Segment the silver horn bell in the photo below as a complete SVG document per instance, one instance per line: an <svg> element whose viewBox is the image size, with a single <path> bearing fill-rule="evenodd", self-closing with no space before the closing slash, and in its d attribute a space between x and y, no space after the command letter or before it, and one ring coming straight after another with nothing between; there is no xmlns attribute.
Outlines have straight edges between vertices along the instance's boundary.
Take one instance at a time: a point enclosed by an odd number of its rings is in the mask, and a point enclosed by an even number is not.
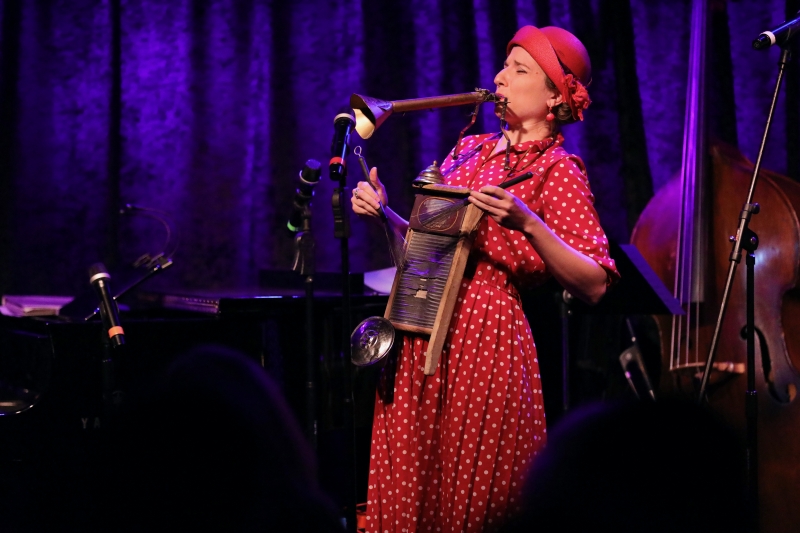
<svg viewBox="0 0 800 533"><path fill-rule="evenodd" d="M374 316L366 319L357 326L351 335L351 362L357 366L369 366L383 359L389 352L394 344L395 330L390 321L382 317Z"/></svg>

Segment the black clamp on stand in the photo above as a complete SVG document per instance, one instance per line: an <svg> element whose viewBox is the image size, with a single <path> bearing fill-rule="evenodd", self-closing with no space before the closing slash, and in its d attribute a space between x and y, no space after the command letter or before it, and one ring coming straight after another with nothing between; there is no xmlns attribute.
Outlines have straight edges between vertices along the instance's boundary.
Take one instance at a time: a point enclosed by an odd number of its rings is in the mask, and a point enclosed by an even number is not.
<svg viewBox="0 0 800 533"><path fill-rule="evenodd" d="M746 464L747 498L749 525L749 530L758 531L758 466L757 443L757 423L758 403L755 385L755 366L754 281L755 251L758 245L758 236L748 228L751 217L759 212L759 205L752 202L764 151L776 105L784 72L790 58L787 39L782 45L777 79L747 197L739 217L739 225L736 235L730 238L734 246L730 255L730 264L722 298L721 305L703 375L697 403L703 403L706 398L706 390L717 348L721 328L724 318L737 266L741 260L742 249L747 250L746 323L747 361L746 365L747 387L745 394L746 445L747 460ZM759 48L757 40L753 47Z"/></svg>
<svg viewBox="0 0 800 533"><path fill-rule="evenodd" d="M292 270L305 278L304 284L305 294L306 350L306 414L305 427L307 438L315 451L317 447L316 384L316 376L314 334L313 278L315 274L315 242L311 227L312 214L310 208L314 187L318 182L320 174L320 162L309 158L299 176L299 184L293 204L294 210L287 225L290 231L296 232L294 243L294 257Z"/></svg>

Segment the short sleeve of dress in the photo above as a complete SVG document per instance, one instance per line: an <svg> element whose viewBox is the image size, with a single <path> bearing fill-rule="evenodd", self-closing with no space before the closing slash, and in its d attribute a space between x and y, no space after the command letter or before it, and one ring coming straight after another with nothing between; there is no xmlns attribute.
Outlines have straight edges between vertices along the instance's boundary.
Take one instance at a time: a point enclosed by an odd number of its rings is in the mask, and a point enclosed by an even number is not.
<svg viewBox="0 0 800 533"><path fill-rule="evenodd" d="M594 199L582 161L577 156L568 156L555 163L549 170L544 182L540 199L541 203L537 210L542 219L552 231L573 248L594 260L607 271L609 284L620 278L614 261L609 254L608 240L599 222L599 218L594 206Z"/></svg>

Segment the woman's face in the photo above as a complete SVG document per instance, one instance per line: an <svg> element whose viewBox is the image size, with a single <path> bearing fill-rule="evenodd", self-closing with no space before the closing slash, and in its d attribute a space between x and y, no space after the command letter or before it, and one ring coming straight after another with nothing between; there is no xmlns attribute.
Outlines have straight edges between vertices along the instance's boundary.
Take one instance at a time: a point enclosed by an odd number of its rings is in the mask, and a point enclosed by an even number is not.
<svg viewBox="0 0 800 533"><path fill-rule="evenodd" d="M551 106L555 106L562 102L562 96L556 91L547 88L545 83L546 75L537 63L526 50L519 46L514 46L508 56L501 71L497 74L494 81L497 87L496 93L506 98L509 102L505 117L510 128L528 122L543 122ZM502 106L498 104L495 108L495 113L500 117L502 110Z"/></svg>

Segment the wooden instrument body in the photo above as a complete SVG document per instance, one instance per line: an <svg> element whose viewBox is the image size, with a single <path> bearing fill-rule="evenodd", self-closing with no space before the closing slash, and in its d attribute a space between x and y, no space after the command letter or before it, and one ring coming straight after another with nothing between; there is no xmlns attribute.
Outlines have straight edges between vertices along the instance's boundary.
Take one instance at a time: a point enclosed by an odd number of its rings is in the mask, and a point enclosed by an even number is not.
<svg viewBox="0 0 800 533"><path fill-rule="evenodd" d="M416 196L406 237L406 255L402 264L397 270L384 317L398 330L420 335L430 335L424 368L425 375L433 375L437 367L471 248L474 233L484 212L469 203L441 219L427 220L424 215L464 201L469 194L468 188L437 184L424 186Z"/></svg>
<svg viewBox="0 0 800 533"><path fill-rule="evenodd" d="M760 238L755 257L756 389L758 393L758 452L760 531L767 533L795 531L800 521L800 406L796 396L800 380L800 227L797 214L800 203L800 184L780 175L761 170L753 200L761 206L760 213L752 216L750 228ZM712 215L708 218L706 271L701 273L706 281L703 301L693 308L687 327L673 328L673 317L656 317L661 337L662 359L659 391L661 395L677 395L695 399L719 312L732 248L729 237L737 231L742 204L746 199L754 166L735 150L716 144L710 149L712 170L706 205ZM744 254L737 270L721 330L708 392L709 405L745 437L746 343L743 329L746 323L746 267ZM653 198L639 219L631 240L668 288L675 284L679 208L682 202L680 180L672 180ZM670 356L673 342L680 347L677 360Z"/></svg>

